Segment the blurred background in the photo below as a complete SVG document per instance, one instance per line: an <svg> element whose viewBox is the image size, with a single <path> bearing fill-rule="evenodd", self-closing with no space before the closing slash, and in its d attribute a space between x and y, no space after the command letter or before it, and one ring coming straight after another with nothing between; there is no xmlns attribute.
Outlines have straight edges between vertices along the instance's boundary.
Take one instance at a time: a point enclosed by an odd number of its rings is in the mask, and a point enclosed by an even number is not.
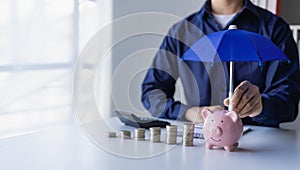
<svg viewBox="0 0 300 170"><path fill-rule="evenodd" d="M77 59L85 45L94 34L102 28L119 18L132 14L147 12L158 12L171 14L180 18L199 10L204 0L132 0L0 0L0 96L0 138L26 133L56 125L68 123L77 123L72 93L74 70ZM160 45L163 36L149 38L138 37L130 39L113 49L110 62L104 71L108 74L109 80L114 72L127 56L138 50L149 47L156 48ZM281 16L290 24L297 42L299 41L298 35L300 22L300 1L286 0L279 1L273 0L254 0L255 3L276 13ZM128 97L121 94L117 95L119 103L112 103L110 95L104 96L107 100L98 100L107 106L103 111L106 117L111 116L111 111L117 107L122 110L144 112L139 98L141 77L143 79L144 71L137 75L138 81L129 77L129 82L134 80L135 84L130 88L133 95L131 105L123 104ZM149 65L153 56L150 56L144 64ZM112 91L123 88L121 84L113 88ZM117 32L113 30L111 35L112 39ZM167 23L163 27L170 27L172 23ZM128 63L128 71L133 63ZM129 26L139 27L138 23ZM99 81L110 81L101 78ZM154 26L160 27L153 22Z"/></svg>

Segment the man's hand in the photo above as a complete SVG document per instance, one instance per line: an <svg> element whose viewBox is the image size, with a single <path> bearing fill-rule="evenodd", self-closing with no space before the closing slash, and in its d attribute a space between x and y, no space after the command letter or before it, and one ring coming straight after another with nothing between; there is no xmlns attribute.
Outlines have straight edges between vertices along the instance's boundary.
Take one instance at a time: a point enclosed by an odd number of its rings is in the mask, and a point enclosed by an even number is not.
<svg viewBox="0 0 300 170"><path fill-rule="evenodd" d="M220 110L224 110L224 107L223 107L219 105L215 105L217 106L213 106L197 107L193 107L187 110L186 114L185 112L184 118L196 124L203 123L204 121L203 117L202 119L201 111L205 108L212 110L210 111Z"/></svg>
<svg viewBox="0 0 300 170"><path fill-rule="evenodd" d="M235 112L242 118L247 116L254 117L260 114L262 110L263 106L262 105L261 94L260 96L259 88L248 81L244 81L236 88L232 97L232 107ZM224 105L229 106L229 98L224 99Z"/></svg>

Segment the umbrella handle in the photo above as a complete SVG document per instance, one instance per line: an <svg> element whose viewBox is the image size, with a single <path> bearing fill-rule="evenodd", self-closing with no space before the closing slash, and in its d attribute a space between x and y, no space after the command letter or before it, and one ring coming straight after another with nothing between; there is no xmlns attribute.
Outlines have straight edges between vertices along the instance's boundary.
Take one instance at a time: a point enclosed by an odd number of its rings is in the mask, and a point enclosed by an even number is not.
<svg viewBox="0 0 300 170"><path fill-rule="evenodd" d="M232 61L230 61L230 73L229 84L230 82L229 87L229 106L228 110L231 111L233 110L232 105L232 101L231 101L233 93L233 79L234 75L233 71L234 67L233 69L234 66L232 65L234 65ZM237 29L237 26L235 25L230 25L228 29Z"/></svg>
<svg viewBox="0 0 300 170"><path fill-rule="evenodd" d="M232 98L233 92L231 92L233 91L229 92L229 105L228 110L231 111L233 110L231 98Z"/></svg>
<svg viewBox="0 0 300 170"><path fill-rule="evenodd" d="M231 60L230 64L230 68L229 83L229 106L228 110L231 111L233 110L232 105L231 98L232 100L233 90L233 75L234 77L233 68L233 63Z"/></svg>

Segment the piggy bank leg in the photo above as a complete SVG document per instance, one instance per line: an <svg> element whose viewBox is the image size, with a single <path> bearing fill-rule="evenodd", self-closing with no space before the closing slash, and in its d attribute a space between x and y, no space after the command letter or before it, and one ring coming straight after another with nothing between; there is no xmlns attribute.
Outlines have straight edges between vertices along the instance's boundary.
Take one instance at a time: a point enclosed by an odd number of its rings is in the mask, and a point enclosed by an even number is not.
<svg viewBox="0 0 300 170"><path fill-rule="evenodd" d="M224 146L224 148L225 150L230 152L231 151L237 148L238 146L238 142L236 143L232 144L234 145L228 146Z"/></svg>
<svg viewBox="0 0 300 170"><path fill-rule="evenodd" d="M206 146L208 149L212 149L213 147L213 145L208 142L206 142Z"/></svg>
<svg viewBox="0 0 300 170"><path fill-rule="evenodd" d="M225 150L230 152L231 150L232 152L233 146L224 146L224 148Z"/></svg>

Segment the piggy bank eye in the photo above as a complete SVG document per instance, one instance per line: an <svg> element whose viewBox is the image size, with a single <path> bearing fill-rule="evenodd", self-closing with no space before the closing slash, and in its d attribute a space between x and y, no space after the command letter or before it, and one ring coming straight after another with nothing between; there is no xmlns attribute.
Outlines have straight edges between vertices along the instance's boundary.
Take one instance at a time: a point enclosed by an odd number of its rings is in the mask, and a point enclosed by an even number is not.
<svg viewBox="0 0 300 170"><path fill-rule="evenodd" d="M225 121L221 120L221 124L222 123Z"/></svg>

